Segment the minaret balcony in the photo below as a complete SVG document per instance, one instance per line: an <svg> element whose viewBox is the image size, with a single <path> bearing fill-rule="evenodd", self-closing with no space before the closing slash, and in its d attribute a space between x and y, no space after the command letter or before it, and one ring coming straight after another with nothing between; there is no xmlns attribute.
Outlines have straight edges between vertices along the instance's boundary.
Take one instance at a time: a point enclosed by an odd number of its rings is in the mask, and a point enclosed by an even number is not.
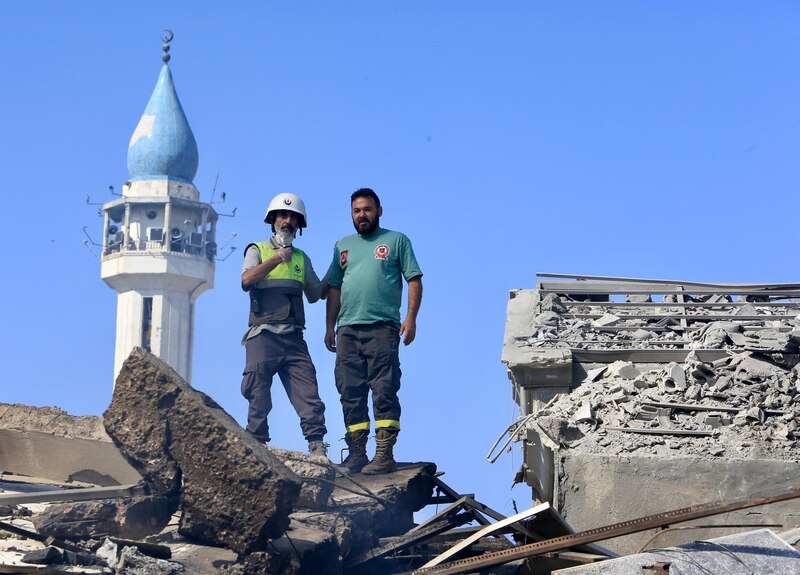
<svg viewBox="0 0 800 575"><path fill-rule="evenodd" d="M127 250L102 256L101 277L109 286L118 291L125 291L130 289L159 288L191 292L202 286L201 290L196 295L213 286L215 263L204 255L199 255L183 252L140 250Z"/></svg>

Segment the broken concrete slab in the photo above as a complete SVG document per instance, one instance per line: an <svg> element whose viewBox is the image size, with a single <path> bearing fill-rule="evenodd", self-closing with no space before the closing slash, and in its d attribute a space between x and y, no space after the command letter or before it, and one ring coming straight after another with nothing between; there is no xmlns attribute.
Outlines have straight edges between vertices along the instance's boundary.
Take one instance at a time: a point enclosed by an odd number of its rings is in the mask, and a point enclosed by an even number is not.
<svg viewBox="0 0 800 575"><path fill-rule="evenodd" d="M350 482L347 478L337 478L337 486L331 498L331 512L346 515L349 520L349 546L348 555L360 553L375 545L378 538L401 535L414 526L413 513L427 505L433 492L436 467L434 463L398 463L398 470L389 474L372 476L353 473L352 478L358 484ZM358 493L364 487L372 494L384 501L379 501L366 495ZM304 522L308 523L309 519L305 517Z"/></svg>
<svg viewBox="0 0 800 575"><path fill-rule="evenodd" d="M302 487L295 507L296 509L317 510L325 509L335 485L335 472L332 462L326 458L315 456L300 452L271 447L270 451L293 472L302 480Z"/></svg>
<svg viewBox="0 0 800 575"><path fill-rule="evenodd" d="M289 526L289 515L300 493L300 479L273 454L243 429L208 396L192 388L169 366L141 348L135 348L124 364L116 383L112 402L104 416L107 431L120 451L157 494L168 496L180 493L182 511L180 529L184 535L201 541L225 546L242 554L265 549L269 538L278 537Z"/></svg>
<svg viewBox="0 0 800 575"><path fill-rule="evenodd" d="M333 533L311 528L303 524L292 522L289 529L283 537L273 540L271 544L270 560L265 563L263 571L253 571L256 557L262 557L267 554L260 553L249 556L245 561L245 568L247 573L263 573L267 575L316 575L322 573L336 575L341 572L340 549Z"/></svg>
<svg viewBox="0 0 800 575"><path fill-rule="evenodd" d="M181 564L171 561L149 557L143 554L133 547L124 547L117 562L114 566L115 575L181 575L185 574L185 569Z"/></svg>
<svg viewBox="0 0 800 575"><path fill-rule="evenodd" d="M61 551L57 548L49 545L48 547L27 552L22 558L22 562L27 563L45 565L62 563L64 559Z"/></svg>
<svg viewBox="0 0 800 575"><path fill-rule="evenodd" d="M620 318L616 315L609 313L605 313L600 317L594 320L592 324L597 327L607 327L615 325L620 322Z"/></svg>
<svg viewBox="0 0 800 575"><path fill-rule="evenodd" d="M0 469L18 474L44 478L59 482L82 481L89 479L99 480L97 484L114 485L137 483L141 478L134 468L128 464L107 436L105 441L80 437L68 437L65 418L70 416L58 415L65 436L58 436L43 431L19 429L0 429ZM85 423L85 417L77 420L76 425L81 426ZM97 425L102 425L101 418L94 416ZM43 415L31 416L34 422ZM0 426L9 422L0 420ZM31 414L33 410L24 410L25 413ZM48 412L49 408L41 408Z"/></svg>
<svg viewBox="0 0 800 575"><path fill-rule="evenodd" d="M608 366L605 375L611 377L616 377L628 380L635 379L641 375L641 372L637 369L633 363L624 361L616 361Z"/></svg>
<svg viewBox="0 0 800 575"><path fill-rule="evenodd" d="M81 416L71 415L59 408L50 406L37 407L20 404L14 404L0 403L0 428L10 430L32 432L40 432L57 437L69 439L81 439L110 442L109 438L104 429L101 419L95 416Z"/></svg>
<svg viewBox="0 0 800 575"><path fill-rule="evenodd" d="M64 540L88 539L104 536L111 536L129 539L140 539L159 532L165 527L178 506L178 499L159 496L147 496L138 498L56 504L47 506L44 510L33 517L33 522L40 534Z"/></svg>

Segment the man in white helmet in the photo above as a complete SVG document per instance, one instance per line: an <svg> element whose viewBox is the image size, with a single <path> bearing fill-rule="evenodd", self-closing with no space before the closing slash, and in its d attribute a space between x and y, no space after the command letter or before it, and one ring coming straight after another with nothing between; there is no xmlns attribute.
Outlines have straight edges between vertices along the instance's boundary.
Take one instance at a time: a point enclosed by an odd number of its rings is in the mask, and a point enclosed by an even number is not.
<svg viewBox="0 0 800 575"><path fill-rule="evenodd" d="M307 255L292 245L297 231L307 226L306 210L302 198L290 193L281 193L274 197L268 207L264 221L270 225L274 235L266 241L251 244L246 248L242 273L242 289L250 293L249 328L242 341L246 349L246 361L241 389L243 395L249 402L247 431L261 441L270 441L267 418L272 408L271 391L272 378L277 373L300 420L303 434L309 444L309 453L326 456L324 405L319 395L316 374L303 334L305 323L303 293L311 304L325 298L322 283L316 274Z"/></svg>

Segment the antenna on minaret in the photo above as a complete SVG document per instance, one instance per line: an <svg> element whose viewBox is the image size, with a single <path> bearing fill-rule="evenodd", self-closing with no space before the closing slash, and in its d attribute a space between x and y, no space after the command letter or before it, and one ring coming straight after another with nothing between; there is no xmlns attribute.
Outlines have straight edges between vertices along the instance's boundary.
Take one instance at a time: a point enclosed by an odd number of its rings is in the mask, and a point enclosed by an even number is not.
<svg viewBox="0 0 800 575"><path fill-rule="evenodd" d="M92 239L87 230L87 226L85 225L81 227L84 234L85 234L87 239L83 240L83 245L96 259L98 256L90 246L102 246L102 244L96 242Z"/></svg>
<svg viewBox="0 0 800 575"><path fill-rule="evenodd" d="M216 261L224 261L238 248L235 246L231 246L228 253L225 257L221 258L216 258Z"/></svg>
<svg viewBox="0 0 800 575"><path fill-rule="evenodd" d="M238 236L238 232L232 232L230 237L227 242L224 243L219 249L220 251L224 249ZM215 261L224 261L238 248L235 246L231 246L228 253L225 257L221 258L217 257Z"/></svg>
<svg viewBox="0 0 800 575"><path fill-rule="evenodd" d="M216 190L219 178L219 171L218 171L216 176L214 185L212 190L211 197L209 203L212 204L214 203L214 197ZM224 192L222 196L222 200L224 203Z"/></svg>
<svg viewBox="0 0 800 575"><path fill-rule="evenodd" d="M87 205L96 205L101 206L105 204L102 202L92 202L90 195L87 194L85 198ZM113 185L109 185L108 190L110 194L118 196L122 196L124 194L116 193ZM102 211L99 210L99 211L102 216Z"/></svg>
<svg viewBox="0 0 800 575"><path fill-rule="evenodd" d="M171 58L171 56L169 55L170 47L169 43L174 39L174 34L170 29L165 29L162 38L163 43L162 45L162 49L164 53L162 56L162 61L167 65Z"/></svg>
<svg viewBox="0 0 800 575"><path fill-rule="evenodd" d="M84 239L83 244L93 257L97 258L98 256L90 246L90 242L89 240L85 240Z"/></svg>
<svg viewBox="0 0 800 575"><path fill-rule="evenodd" d="M88 226L84 225L82 228L83 233L86 235L87 239L86 241L90 242L92 245L97 246L102 246L102 244L94 241L89 234L87 230Z"/></svg>

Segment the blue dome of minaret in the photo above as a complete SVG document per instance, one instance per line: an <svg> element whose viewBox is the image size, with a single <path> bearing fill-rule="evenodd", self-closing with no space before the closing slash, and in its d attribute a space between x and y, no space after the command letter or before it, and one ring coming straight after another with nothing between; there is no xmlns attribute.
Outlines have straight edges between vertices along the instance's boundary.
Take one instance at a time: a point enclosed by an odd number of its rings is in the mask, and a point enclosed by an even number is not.
<svg viewBox="0 0 800 575"><path fill-rule="evenodd" d="M155 179L168 178L192 182L198 167L198 151L196 142L174 87L171 71L167 63L170 38L165 38L163 59L164 63L155 88L144 112L130 140L127 161L130 180Z"/></svg>

